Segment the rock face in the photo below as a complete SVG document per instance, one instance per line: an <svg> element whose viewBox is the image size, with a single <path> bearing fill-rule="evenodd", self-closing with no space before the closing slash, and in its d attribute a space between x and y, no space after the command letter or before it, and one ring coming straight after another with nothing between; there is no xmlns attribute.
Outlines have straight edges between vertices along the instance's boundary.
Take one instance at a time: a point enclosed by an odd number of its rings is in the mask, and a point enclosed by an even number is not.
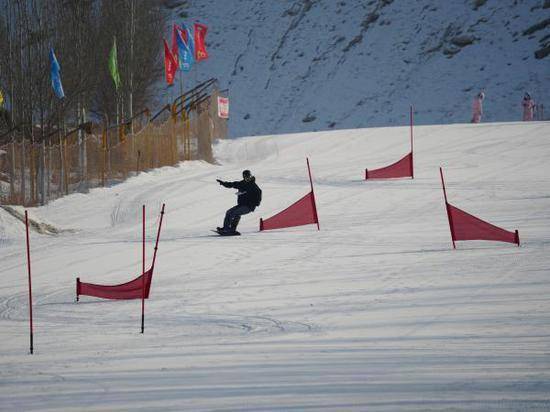
<svg viewBox="0 0 550 412"><path fill-rule="evenodd" d="M550 27L547 16L548 0L529 0L509 2L491 2L480 0L434 2L430 0L323 0L263 1L238 0L213 2L204 0L187 1L178 6L169 1L176 22L184 12L189 16L188 23L199 20L209 26L207 41L211 58L197 65L184 81L186 86L210 77L218 77L221 88L228 88L231 101L230 135L235 136L406 124L409 104L413 104L417 112L416 119L419 123L469 122L472 98L481 89L485 90L484 121L509 121L521 119L521 98L527 90L538 102L550 104L550 81L547 68L550 50Z"/></svg>

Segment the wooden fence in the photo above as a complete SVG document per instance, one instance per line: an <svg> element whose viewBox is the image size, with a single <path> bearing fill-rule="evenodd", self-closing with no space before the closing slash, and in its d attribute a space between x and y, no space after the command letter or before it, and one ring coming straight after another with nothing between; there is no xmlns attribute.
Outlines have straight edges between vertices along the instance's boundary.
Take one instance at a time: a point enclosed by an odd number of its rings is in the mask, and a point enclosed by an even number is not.
<svg viewBox="0 0 550 412"><path fill-rule="evenodd" d="M220 119L217 114L217 97L219 92L215 87L215 79L211 79L165 107L152 117L147 109L130 121L110 127L99 127L96 133L86 134L80 129L51 141L34 144L25 139L15 139L0 148L0 203L29 206L44 205L49 201L76 192L85 192L91 188L111 185L144 171L160 167L176 165L180 161L201 159L209 162L213 162L212 143L215 139L227 137L226 119Z"/></svg>

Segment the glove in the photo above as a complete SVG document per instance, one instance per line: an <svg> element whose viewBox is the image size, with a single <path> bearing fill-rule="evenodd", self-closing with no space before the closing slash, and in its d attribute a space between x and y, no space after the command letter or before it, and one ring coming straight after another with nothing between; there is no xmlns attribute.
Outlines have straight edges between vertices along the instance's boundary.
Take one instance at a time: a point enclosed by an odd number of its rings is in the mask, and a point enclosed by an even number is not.
<svg viewBox="0 0 550 412"><path fill-rule="evenodd" d="M221 185L222 185L223 181L219 179L216 179L217 182Z"/></svg>

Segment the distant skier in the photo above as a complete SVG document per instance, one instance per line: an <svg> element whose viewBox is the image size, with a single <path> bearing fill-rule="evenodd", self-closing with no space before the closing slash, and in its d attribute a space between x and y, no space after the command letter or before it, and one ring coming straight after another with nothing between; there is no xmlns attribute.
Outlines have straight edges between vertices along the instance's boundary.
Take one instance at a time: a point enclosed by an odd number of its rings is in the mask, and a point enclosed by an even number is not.
<svg viewBox="0 0 550 412"><path fill-rule="evenodd" d="M523 121L530 121L534 120L534 113L535 105L534 101L529 94L529 93L526 92L523 99L522 103L523 109Z"/></svg>
<svg viewBox="0 0 550 412"><path fill-rule="evenodd" d="M237 205L227 210L224 221L223 227L218 227L217 232L222 235L236 235L240 234L236 230L240 220L241 216L249 213L255 210L256 207L260 205L262 194L261 190L255 182L255 178L248 169L242 172L243 180L240 181L226 182L219 179L215 179L223 186L229 188L234 188L238 189L238 194Z"/></svg>
<svg viewBox="0 0 550 412"><path fill-rule="evenodd" d="M483 92L479 92L475 97L473 101L472 108L472 116L471 123L478 123L481 121L481 117L483 113L483 109L482 104L483 101L485 96Z"/></svg>

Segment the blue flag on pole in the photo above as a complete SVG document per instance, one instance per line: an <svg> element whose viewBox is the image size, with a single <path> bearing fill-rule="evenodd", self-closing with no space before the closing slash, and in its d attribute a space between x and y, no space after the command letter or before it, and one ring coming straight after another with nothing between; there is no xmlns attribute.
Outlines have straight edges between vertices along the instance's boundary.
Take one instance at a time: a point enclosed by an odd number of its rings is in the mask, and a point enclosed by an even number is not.
<svg viewBox="0 0 550 412"><path fill-rule="evenodd" d="M49 53L50 61L51 66L50 71L52 87L56 96L61 99L65 97L64 91L62 86L60 74L60 66L55 56L53 48L51 48Z"/></svg>
<svg viewBox="0 0 550 412"><path fill-rule="evenodd" d="M176 38L178 46L179 52L179 63L180 69L185 72L189 72L194 62L194 54L192 48L189 46L192 45L192 39L186 27L184 26L183 30L186 30L187 34L187 44L184 40L182 36L182 32L179 30L177 30L177 36Z"/></svg>
<svg viewBox="0 0 550 412"><path fill-rule="evenodd" d="M187 35L187 45L190 52L192 56L194 62L195 50L195 46L194 37L192 33L188 27L184 24L182 22L182 29L186 31Z"/></svg>

